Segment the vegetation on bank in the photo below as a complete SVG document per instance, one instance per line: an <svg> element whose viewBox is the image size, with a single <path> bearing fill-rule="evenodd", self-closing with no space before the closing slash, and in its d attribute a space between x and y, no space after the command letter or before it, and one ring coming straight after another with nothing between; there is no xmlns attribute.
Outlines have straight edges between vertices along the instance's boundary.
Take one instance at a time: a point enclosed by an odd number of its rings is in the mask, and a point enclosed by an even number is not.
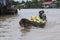
<svg viewBox="0 0 60 40"><path fill-rule="evenodd" d="M13 6L14 4L18 10L19 8L20 10L20 5L21 3L17 1L12 0L11 2Z"/></svg>
<svg viewBox="0 0 60 40"><path fill-rule="evenodd" d="M25 1L27 2L23 1L21 3L17 1L12 1L12 4L16 5L16 7L20 9L23 8L44 8L42 7L42 3L46 1L47 0L42 1L44 0L37 1L39 0L27 1L29 0ZM56 6L58 7L55 8L60 8L60 0L55 1L53 2L57 2Z"/></svg>

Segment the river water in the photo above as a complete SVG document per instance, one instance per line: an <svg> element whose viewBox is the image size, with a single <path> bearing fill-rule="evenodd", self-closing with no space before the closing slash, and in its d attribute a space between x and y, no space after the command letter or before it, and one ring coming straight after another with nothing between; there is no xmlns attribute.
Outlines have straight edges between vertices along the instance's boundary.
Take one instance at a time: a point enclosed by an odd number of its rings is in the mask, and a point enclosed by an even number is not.
<svg viewBox="0 0 60 40"><path fill-rule="evenodd" d="M31 27L33 28L27 29L22 29L24 28L20 27L19 22L21 19L22 18L26 18L27 19L31 17L32 16L37 16L39 11L42 10L42 9L20 9L22 10L18 10L18 15L12 15L0 16L0 40L60 40L60 9L43 9L44 10L46 15L47 15L47 20L48 20L46 25L45 28Z"/></svg>

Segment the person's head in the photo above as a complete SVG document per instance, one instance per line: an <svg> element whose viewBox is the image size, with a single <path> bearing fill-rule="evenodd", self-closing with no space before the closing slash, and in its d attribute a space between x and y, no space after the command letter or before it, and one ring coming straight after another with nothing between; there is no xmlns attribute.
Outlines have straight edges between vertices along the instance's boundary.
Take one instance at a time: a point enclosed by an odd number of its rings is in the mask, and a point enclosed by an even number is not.
<svg viewBox="0 0 60 40"><path fill-rule="evenodd" d="M44 12L44 10L42 10L38 12L40 13L38 14L43 14Z"/></svg>

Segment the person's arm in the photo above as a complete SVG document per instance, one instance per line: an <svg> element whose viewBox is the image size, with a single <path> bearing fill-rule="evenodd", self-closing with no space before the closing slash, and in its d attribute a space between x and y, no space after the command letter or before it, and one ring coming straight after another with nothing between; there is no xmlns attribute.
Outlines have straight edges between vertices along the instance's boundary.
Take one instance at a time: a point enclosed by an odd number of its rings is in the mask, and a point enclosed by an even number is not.
<svg viewBox="0 0 60 40"><path fill-rule="evenodd" d="M43 20L46 20L46 14L43 15Z"/></svg>

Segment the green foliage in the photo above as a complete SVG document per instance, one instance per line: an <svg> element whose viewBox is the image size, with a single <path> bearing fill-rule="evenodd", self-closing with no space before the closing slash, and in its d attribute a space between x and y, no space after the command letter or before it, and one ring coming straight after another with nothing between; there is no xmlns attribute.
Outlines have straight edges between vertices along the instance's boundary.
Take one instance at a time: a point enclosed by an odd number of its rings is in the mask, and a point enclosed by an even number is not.
<svg viewBox="0 0 60 40"><path fill-rule="evenodd" d="M16 5L18 9L19 8L42 8L42 3L48 0L35 0L29 1L27 0L26 2L22 1L20 4L18 1L12 1L12 4ZM57 7L60 7L60 0L57 0L58 4L57 2Z"/></svg>
<svg viewBox="0 0 60 40"><path fill-rule="evenodd" d="M59 7L60 9L60 0L57 0L57 7Z"/></svg>
<svg viewBox="0 0 60 40"><path fill-rule="evenodd" d="M12 1L13 6L14 5L16 5L19 4L17 5L21 4L17 1Z"/></svg>
<svg viewBox="0 0 60 40"><path fill-rule="evenodd" d="M25 4L27 9L28 8L41 8L42 6L41 7L42 2L37 0L33 0L31 1L27 1Z"/></svg>
<svg viewBox="0 0 60 40"><path fill-rule="evenodd" d="M16 8L20 9L20 4L22 4L17 1L12 0L11 2L13 6L14 4L16 7Z"/></svg>

